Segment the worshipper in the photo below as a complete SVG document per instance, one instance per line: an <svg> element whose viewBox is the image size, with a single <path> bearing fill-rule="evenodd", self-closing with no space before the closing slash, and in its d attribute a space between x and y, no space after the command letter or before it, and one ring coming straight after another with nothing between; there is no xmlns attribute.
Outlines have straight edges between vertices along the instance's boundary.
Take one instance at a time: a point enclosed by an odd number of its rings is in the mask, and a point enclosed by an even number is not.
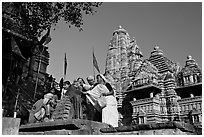
<svg viewBox="0 0 204 137"><path fill-rule="evenodd" d="M87 115L88 120L99 121L97 122L102 122L102 116L101 112L96 109L91 103L88 99L86 99L86 103ZM90 77L89 75L86 79L88 83L89 84L82 84L84 90L82 91L85 93L84 91L87 91L92 89L98 84L96 83L95 82L94 77L90 75Z"/></svg>
<svg viewBox="0 0 204 137"><path fill-rule="evenodd" d="M118 117L117 102L116 98L112 95L114 94L113 90L111 86L105 77L101 74L100 74L96 76L98 84L93 88L93 89L86 92L87 95L91 97L90 100L91 98L90 102L92 102L93 106L94 106L98 109L97 101L101 96L105 96L106 101L106 105L103 109L102 107L102 122L112 125L114 127L118 127Z"/></svg>
<svg viewBox="0 0 204 137"><path fill-rule="evenodd" d="M71 85L72 84L68 81L65 81L63 84L63 86L61 94L61 100L65 94L67 90Z"/></svg>
<svg viewBox="0 0 204 137"><path fill-rule="evenodd" d="M85 95L86 94L81 94L82 102L81 103L82 107L83 119L88 119L88 114L89 112L87 108L88 101ZM85 85L87 85L84 80L84 79L80 77L76 80L79 82L81 92L83 92L87 91L85 87Z"/></svg>
<svg viewBox="0 0 204 137"><path fill-rule="evenodd" d="M65 93L65 96L69 96L71 100L71 102L73 105L72 109L71 109L73 116L74 119L81 119L83 118L82 109L81 103L82 101L80 88L79 83L77 80L74 80L71 86L68 87Z"/></svg>
<svg viewBox="0 0 204 137"><path fill-rule="evenodd" d="M109 92L103 92L102 95L105 96L106 100L106 107L102 109L102 122L107 123L113 126L114 127L118 127L118 121L119 117L117 108L117 101L115 96L114 98L114 92L111 86L107 80L104 75L100 74L98 76L97 74L97 79L98 83L103 84L108 88Z"/></svg>
<svg viewBox="0 0 204 137"><path fill-rule="evenodd" d="M91 90L95 85L96 87L96 84L93 76L89 75L91 76L89 76L86 78L89 85L83 85L86 90Z"/></svg>
<svg viewBox="0 0 204 137"><path fill-rule="evenodd" d="M30 123L40 122L47 121L50 119L51 113L51 107L53 107L55 101L53 101L54 97L55 96L51 93L48 93L44 95L44 98L39 100L34 104L30 113L29 122Z"/></svg>

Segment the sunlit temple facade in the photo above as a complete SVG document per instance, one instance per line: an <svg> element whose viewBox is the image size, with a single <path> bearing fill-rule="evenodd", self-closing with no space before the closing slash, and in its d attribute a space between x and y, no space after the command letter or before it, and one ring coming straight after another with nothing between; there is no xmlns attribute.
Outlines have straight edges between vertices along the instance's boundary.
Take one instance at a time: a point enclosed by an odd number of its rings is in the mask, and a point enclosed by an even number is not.
<svg viewBox="0 0 204 137"><path fill-rule="evenodd" d="M118 107L123 116L122 118L125 124L136 124L171 121L184 121L198 126L202 126L202 75L201 70L198 65L192 57L188 56L183 68L166 57L161 49L156 44L148 59L143 59L143 55L135 39L131 39L127 31L119 25L119 28L114 31L108 49L105 71L106 77L110 80L115 91L118 102Z"/></svg>

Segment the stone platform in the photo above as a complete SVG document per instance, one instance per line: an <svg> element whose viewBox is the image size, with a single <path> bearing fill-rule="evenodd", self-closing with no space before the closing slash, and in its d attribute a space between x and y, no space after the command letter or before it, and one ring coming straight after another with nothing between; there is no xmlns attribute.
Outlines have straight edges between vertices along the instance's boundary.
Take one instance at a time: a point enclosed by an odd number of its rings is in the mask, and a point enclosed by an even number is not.
<svg viewBox="0 0 204 137"><path fill-rule="evenodd" d="M129 126L123 126L114 128L107 124L88 120L74 119L70 119L68 120L60 120L47 122L39 123L34 123L20 126L19 133L21 135L196 135L195 129L194 129L193 125L191 125L179 122L175 122L159 123L144 124Z"/></svg>
<svg viewBox="0 0 204 137"><path fill-rule="evenodd" d="M21 135L97 135L101 134L100 129L103 128L107 128L111 127L107 124L93 121L88 120L76 119L70 119L68 120L59 120L46 122L40 123L34 123L23 125L20 126L19 133Z"/></svg>

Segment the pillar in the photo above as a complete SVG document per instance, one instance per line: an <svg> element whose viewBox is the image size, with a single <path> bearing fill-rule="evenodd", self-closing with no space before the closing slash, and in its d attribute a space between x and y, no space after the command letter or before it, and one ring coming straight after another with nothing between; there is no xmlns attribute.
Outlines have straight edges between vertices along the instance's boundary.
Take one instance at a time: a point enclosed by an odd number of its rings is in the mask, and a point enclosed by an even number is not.
<svg viewBox="0 0 204 137"><path fill-rule="evenodd" d="M195 96L191 93L190 92L190 97L193 98Z"/></svg>
<svg viewBox="0 0 204 137"><path fill-rule="evenodd" d="M150 93L150 98L153 98L153 92Z"/></svg>

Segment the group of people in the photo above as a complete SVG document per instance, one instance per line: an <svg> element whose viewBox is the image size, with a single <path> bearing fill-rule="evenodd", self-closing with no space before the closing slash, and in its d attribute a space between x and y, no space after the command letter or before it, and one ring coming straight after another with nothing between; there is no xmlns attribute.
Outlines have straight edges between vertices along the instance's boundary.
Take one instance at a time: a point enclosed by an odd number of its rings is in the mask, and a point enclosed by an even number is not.
<svg viewBox="0 0 204 137"><path fill-rule="evenodd" d="M105 77L104 75L100 74L99 73L96 77L96 82L93 76L88 76L86 79L88 83L87 85L83 79L84 78L79 78L76 80L74 80L72 84L68 81L63 82L63 88L61 92L61 96L60 99L62 99L66 96L69 96L74 109L73 116L74 119L85 119L106 123L111 125L114 127L118 127L118 120L119 120L118 116L119 116L117 108L117 101L115 95L114 97L114 92L109 82ZM55 108L56 104L56 95L54 94L54 90L52 91L51 89L51 93L47 93L41 101L38 101L34 104L33 109L33 114L35 119L38 120L43 119L45 116L49 118L50 116L49 112L51 112L50 108ZM105 98L105 106L101 107L99 104L99 100L103 97L104 100Z"/></svg>

